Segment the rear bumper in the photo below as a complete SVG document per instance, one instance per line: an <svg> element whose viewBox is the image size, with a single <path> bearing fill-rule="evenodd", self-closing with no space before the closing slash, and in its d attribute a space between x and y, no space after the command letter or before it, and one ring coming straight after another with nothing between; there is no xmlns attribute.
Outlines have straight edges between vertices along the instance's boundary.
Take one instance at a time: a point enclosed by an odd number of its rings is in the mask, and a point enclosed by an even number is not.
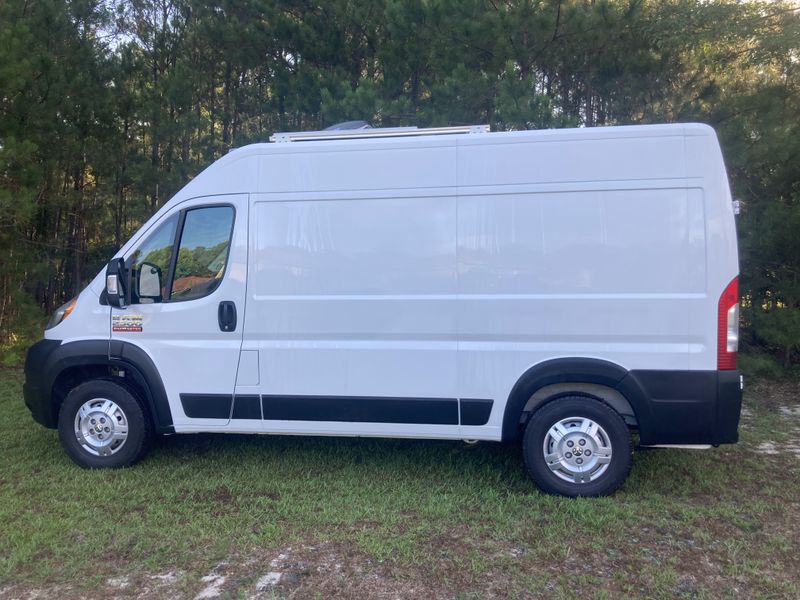
<svg viewBox="0 0 800 600"><path fill-rule="evenodd" d="M644 445L667 444L728 444L737 442L742 396L741 378L738 371L657 371L633 370L616 387L632 401L639 426L640 442Z"/></svg>

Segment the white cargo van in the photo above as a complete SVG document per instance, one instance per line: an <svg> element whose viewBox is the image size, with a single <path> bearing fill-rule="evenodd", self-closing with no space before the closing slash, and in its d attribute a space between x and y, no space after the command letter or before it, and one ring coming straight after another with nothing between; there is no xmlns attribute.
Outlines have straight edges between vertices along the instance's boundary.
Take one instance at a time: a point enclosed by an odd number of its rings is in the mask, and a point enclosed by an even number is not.
<svg viewBox="0 0 800 600"><path fill-rule="evenodd" d="M141 457L152 434L212 432L396 437L521 442L529 475L544 491L572 496L609 494L621 486L632 464L632 429L642 445L715 445L736 442L742 392L736 362L738 328L737 247L733 208L719 144L710 126L687 124L491 133L487 127L334 131L274 135L272 143L254 144L229 153L199 175L147 221L85 290L53 316L43 339L28 351L24 397L36 421L56 429L70 457L85 467L122 467Z"/></svg>

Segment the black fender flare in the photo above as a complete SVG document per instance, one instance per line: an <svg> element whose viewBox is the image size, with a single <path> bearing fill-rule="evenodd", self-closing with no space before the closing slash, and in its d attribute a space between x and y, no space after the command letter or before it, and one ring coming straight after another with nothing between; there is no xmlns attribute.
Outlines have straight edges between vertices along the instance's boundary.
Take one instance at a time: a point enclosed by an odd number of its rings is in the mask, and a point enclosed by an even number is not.
<svg viewBox="0 0 800 600"><path fill-rule="evenodd" d="M650 410L644 392L636 379L630 375L628 370L612 362L591 358L558 358L539 363L529 368L517 381L509 394L503 418L502 433L502 442L516 442L520 434L519 421L527 402L536 391L545 386L560 383L587 383L603 385L617 391L628 400L638 421L640 429L648 423Z"/></svg>
<svg viewBox="0 0 800 600"><path fill-rule="evenodd" d="M57 426L58 411L53 394L56 382L65 370L77 367L105 367L110 375L112 366L125 372L125 378L143 392L145 402L153 419L154 430L158 433L173 433L174 429L170 407L162 379L152 360L141 348L129 343L113 340L81 340L64 343L58 340L46 340L37 343L29 350L25 367L26 380L25 387L26 402L34 413L35 417L44 425L53 428Z"/></svg>
<svg viewBox="0 0 800 600"><path fill-rule="evenodd" d="M110 364L126 371L127 375L143 390L153 419L154 428L156 433L174 433L173 421L168 399L161 377L155 365L147 353L136 345L118 340L109 340L109 360Z"/></svg>

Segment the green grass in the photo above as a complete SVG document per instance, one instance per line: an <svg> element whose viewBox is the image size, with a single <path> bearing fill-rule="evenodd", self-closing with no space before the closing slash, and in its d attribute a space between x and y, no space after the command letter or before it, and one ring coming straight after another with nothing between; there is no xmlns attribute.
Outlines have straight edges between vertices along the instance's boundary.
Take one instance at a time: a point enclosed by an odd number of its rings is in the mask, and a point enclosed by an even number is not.
<svg viewBox="0 0 800 600"><path fill-rule="evenodd" d="M754 452L760 441L786 442L800 436L794 429L800 425L779 411L779 405L796 403L796 388L777 398L765 385L746 395L750 412L741 444L702 452L669 450L636 452L634 469L626 485L613 498L568 500L540 494L526 476L518 448L489 443L472 446L451 442L257 436L192 435L161 438L145 460L133 468L116 471L86 471L75 466L61 450L56 433L34 424L21 399L21 371L0 369L0 598L4 588L59 590L62 596L102 593L109 578L178 571L186 575L169 594L192 595L204 586L198 579L224 560L232 577L224 592L234 597L250 590L271 559L288 549L303 559L293 567L300 596L328 597L360 585L361 595L377 595L382 589L409 590L461 598L547 594L552 597L725 597L733 595L768 598L800 596L800 564L797 541L800 530L800 458L786 454L769 456ZM343 565L346 584L330 575L329 554Z"/></svg>

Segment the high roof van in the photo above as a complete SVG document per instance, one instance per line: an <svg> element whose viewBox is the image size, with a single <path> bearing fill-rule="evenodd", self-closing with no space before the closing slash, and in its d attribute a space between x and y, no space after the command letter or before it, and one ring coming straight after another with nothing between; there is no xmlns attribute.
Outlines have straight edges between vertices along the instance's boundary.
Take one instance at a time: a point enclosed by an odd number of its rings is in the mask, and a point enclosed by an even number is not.
<svg viewBox="0 0 800 600"><path fill-rule="evenodd" d="M205 432L361 436L519 442L529 474L542 491L570 496L611 494L623 483L632 465L633 434L641 446L736 443L742 391L736 364L738 329L738 265L734 210L718 140L710 126L679 124L490 133L487 127L369 129L286 134L230 152L201 173L151 217L79 296L60 308L26 358L24 398L36 421L57 430L68 455L80 465L92 468L128 466L142 456L152 435Z"/></svg>

